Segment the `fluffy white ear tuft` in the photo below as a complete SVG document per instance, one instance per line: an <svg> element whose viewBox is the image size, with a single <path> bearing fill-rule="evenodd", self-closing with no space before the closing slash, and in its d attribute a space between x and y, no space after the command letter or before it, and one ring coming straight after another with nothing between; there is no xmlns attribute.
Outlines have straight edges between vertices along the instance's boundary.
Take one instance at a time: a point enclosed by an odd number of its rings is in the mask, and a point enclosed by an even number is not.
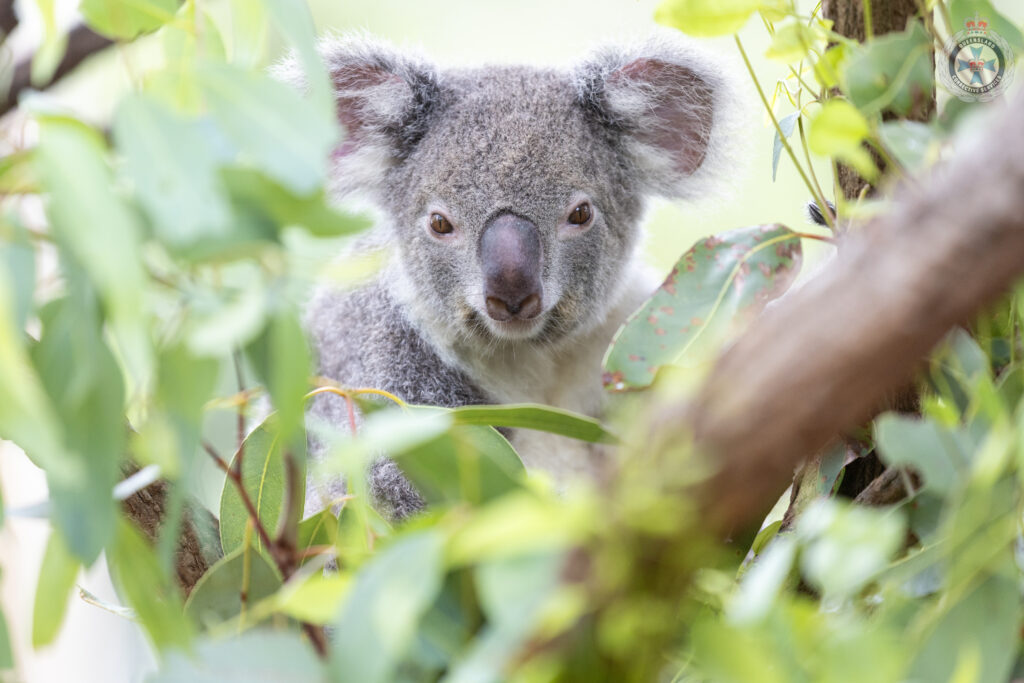
<svg viewBox="0 0 1024 683"><path fill-rule="evenodd" d="M626 163L651 193L671 198L695 198L719 184L732 167L734 142L742 133L737 122L741 108L734 78L721 59L711 56L680 37L659 36L633 46L603 48L575 69L574 76L579 99L611 133L620 146Z"/></svg>

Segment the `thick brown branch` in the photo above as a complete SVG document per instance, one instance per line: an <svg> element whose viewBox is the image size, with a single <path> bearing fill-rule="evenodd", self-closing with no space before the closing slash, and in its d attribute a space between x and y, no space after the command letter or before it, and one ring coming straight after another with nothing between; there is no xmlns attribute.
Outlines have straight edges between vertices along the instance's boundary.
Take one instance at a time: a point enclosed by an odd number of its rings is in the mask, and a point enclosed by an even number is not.
<svg viewBox="0 0 1024 683"><path fill-rule="evenodd" d="M60 80L90 56L113 44L111 40L100 35L83 25L78 25L69 32L66 52L51 78L46 82L37 85L38 89L46 89ZM19 96L21 92L31 87L31 59L26 59L16 65L8 92L0 102L0 117L17 106Z"/></svg>
<svg viewBox="0 0 1024 683"><path fill-rule="evenodd" d="M1024 105L1024 92L983 129L988 132L919 185L897 193L891 212L849 235L826 270L765 314L720 359L692 403L670 407L659 419L674 440L682 433L694 433L699 446L717 461L719 469L701 490L702 502L712 519L726 528L753 523L772 505L791 478L795 464L826 444L828 440L868 418L888 393L904 384L919 361L951 327L966 320L1009 288L1024 272L1024 212L1019 204L1024 187L1024 121L1019 113Z"/></svg>

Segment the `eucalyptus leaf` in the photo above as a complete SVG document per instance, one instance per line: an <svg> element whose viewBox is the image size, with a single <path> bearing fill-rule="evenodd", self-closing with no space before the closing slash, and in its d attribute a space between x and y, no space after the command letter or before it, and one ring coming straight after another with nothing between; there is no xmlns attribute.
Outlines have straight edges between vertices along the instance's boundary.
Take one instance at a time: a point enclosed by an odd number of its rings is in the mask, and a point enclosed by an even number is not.
<svg viewBox="0 0 1024 683"><path fill-rule="evenodd" d="M655 19L658 23L675 28L692 36L711 37L735 33L744 26L751 15L758 10L761 4L758 0L663 0L655 12Z"/></svg>
<svg viewBox="0 0 1024 683"><path fill-rule="evenodd" d="M276 531L279 520L283 514L285 495L285 478L283 454L285 445L282 439L276 414L269 417L248 435L240 452L242 459L241 477L243 485L264 527L272 534ZM242 546L249 517L249 513L232 479L228 476L225 480L220 502L220 531L222 547L226 556ZM264 551L262 540L254 533L254 544L258 550ZM237 455L232 460L230 466L234 468ZM302 500L297 503L302 509Z"/></svg>
<svg viewBox="0 0 1024 683"><path fill-rule="evenodd" d="M779 127L787 140L793 132L801 114L798 110L778 120ZM774 135L773 143L772 162L772 181L776 181L777 169L781 154L784 146L777 130Z"/></svg>
<svg viewBox="0 0 1024 683"><path fill-rule="evenodd" d="M439 594L444 573L443 553L444 539L438 531L425 531L404 536L378 554L359 571L331 634L332 643L330 665L334 679L364 683L382 683L393 680L394 673L413 645L419 622Z"/></svg>
<svg viewBox="0 0 1024 683"><path fill-rule="evenodd" d="M852 103L867 115L874 115L886 109L901 114L907 114L917 105L931 98L934 85L934 68L931 55L932 40L921 23L913 20L905 31L889 33L852 49L841 70L840 85Z"/></svg>
<svg viewBox="0 0 1024 683"><path fill-rule="evenodd" d="M635 389L650 386L661 366L682 364L703 359L702 355L717 347L736 325L755 314L768 301L784 292L796 277L803 257L800 238L786 227L777 224L744 228L709 237L699 242L683 256L660 287L639 310L631 315L616 334L604 360L604 385L614 390Z"/></svg>
<svg viewBox="0 0 1024 683"><path fill-rule="evenodd" d="M507 404L483 406L463 406L452 410L455 425L483 425L502 427L530 429L552 433L592 443L615 443L618 439L593 418L557 408L538 404Z"/></svg>
<svg viewBox="0 0 1024 683"><path fill-rule="evenodd" d="M282 585L281 576L262 554L251 548L242 547L225 556L207 570L193 588L184 607L185 615L200 627L209 628L238 616L242 610L242 594L246 596L246 604L250 606L261 600L274 594Z"/></svg>
<svg viewBox="0 0 1024 683"><path fill-rule="evenodd" d="M56 638L65 615L71 591L81 565L80 561L72 554L59 533L51 533L44 554L36 588L32 627L32 647L39 648L49 644Z"/></svg>
<svg viewBox="0 0 1024 683"><path fill-rule="evenodd" d="M157 673L147 679L148 683L278 683L323 683L328 680L324 667L309 644L296 632L286 631L252 630L224 640L204 639L198 643L193 653L173 652L168 654Z"/></svg>
<svg viewBox="0 0 1024 683"><path fill-rule="evenodd" d="M141 34L153 31L172 20L182 0L82 0L80 10L87 23L97 32L114 39L132 39Z"/></svg>

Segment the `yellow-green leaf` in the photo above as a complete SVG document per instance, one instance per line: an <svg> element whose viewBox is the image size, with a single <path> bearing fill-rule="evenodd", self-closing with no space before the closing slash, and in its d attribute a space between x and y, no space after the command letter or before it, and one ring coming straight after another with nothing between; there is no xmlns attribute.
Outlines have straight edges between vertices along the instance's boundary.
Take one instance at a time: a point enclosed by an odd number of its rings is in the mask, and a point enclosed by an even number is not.
<svg viewBox="0 0 1024 683"><path fill-rule="evenodd" d="M755 0L666 0L655 10L655 19L658 23L675 28L689 35L703 37L711 37L732 34L742 28L752 14L759 9L760 3Z"/></svg>

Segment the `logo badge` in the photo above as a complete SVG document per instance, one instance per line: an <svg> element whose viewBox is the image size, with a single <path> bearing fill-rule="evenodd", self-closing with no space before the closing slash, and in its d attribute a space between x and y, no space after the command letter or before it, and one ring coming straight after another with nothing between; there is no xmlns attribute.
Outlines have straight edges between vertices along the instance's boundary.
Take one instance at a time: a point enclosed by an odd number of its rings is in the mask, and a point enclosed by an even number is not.
<svg viewBox="0 0 1024 683"><path fill-rule="evenodd" d="M974 18L965 20L965 28L950 38L946 45L947 62L938 69L943 84L961 100L971 102L991 100L1001 94L1011 80L1014 66L1013 55L1009 45L1003 38L989 28L987 20L976 14Z"/></svg>

